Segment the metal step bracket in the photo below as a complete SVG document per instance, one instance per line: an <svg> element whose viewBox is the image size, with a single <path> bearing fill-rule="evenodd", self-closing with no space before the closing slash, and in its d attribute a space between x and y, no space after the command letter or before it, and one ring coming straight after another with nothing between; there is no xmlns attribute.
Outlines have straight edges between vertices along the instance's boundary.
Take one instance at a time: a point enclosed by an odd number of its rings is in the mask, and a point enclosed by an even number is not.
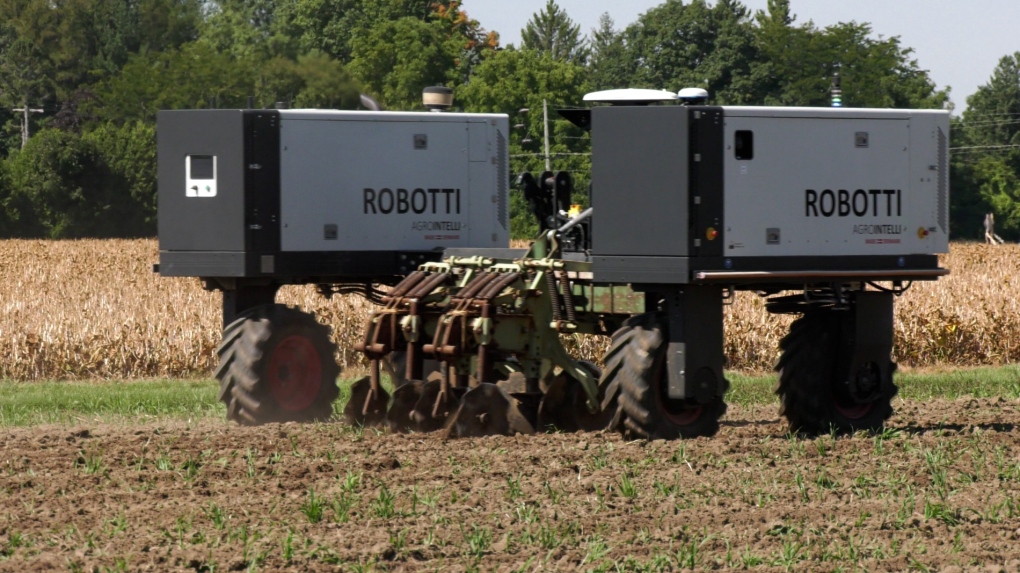
<svg viewBox="0 0 1020 573"><path fill-rule="evenodd" d="M488 345L492 342L493 336L493 319L486 317L477 317L472 320L471 327L472 334L476 342L480 345Z"/></svg>
<svg viewBox="0 0 1020 573"><path fill-rule="evenodd" d="M421 330L421 316L417 315L406 315L400 321L400 326L406 341L413 343L419 341Z"/></svg>

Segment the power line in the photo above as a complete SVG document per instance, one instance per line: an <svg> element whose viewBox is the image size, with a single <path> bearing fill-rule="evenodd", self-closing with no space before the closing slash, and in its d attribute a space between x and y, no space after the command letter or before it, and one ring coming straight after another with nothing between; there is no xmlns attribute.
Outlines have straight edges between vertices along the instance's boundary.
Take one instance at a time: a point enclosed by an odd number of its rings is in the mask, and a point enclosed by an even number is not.
<svg viewBox="0 0 1020 573"><path fill-rule="evenodd" d="M976 146L971 146L950 148L950 151L959 152L963 151L965 152L977 150L1001 150L1013 148L1020 148L1020 144L1014 144L1010 145L998 145Z"/></svg>
<svg viewBox="0 0 1020 573"><path fill-rule="evenodd" d="M978 126L995 125L1011 125L1015 124L1020 123L1020 119L1015 119L1011 120L997 120L991 121L969 122L965 121L960 124L965 128L969 128Z"/></svg>
<svg viewBox="0 0 1020 573"><path fill-rule="evenodd" d="M1013 112L991 113L983 113L971 112L973 113L968 113L968 115L980 117L984 116L984 117L1007 116L1020 116L1020 112Z"/></svg>
<svg viewBox="0 0 1020 573"><path fill-rule="evenodd" d="M553 153L549 154L550 157L563 156L590 156L592 153L580 153L561 152L557 153ZM511 154L510 156L511 158L534 157L545 157L545 154L541 153L527 153L523 154Z"/></svg>
<svg viewBox="0 0 1020 573"><path fill-rule="evenodd" d="M588 175L586 174L590 174L590 172L585 170L557 170L554 172L559 173L567 173L576 174L578 173Z"/></svg>

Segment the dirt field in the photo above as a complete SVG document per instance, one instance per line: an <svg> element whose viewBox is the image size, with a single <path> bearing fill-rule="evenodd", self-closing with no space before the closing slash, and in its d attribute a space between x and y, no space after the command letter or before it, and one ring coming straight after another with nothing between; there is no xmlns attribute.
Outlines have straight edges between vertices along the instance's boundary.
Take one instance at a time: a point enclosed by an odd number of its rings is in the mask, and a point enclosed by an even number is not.
<svg viewBox="0 0 1020 573"><path fill-rule="evenodd" d="M718 437L680 442L627 442L611 434L563 434L444 442L436 435L390 435L333 424L244 428L211 421L198 424L54 426L7 430L0 452L0 571L149 571L572 570L663 570L744 568L758 570L992 570L1020 568L1020 418L1020 402L998 399L919 402L898 401L891 429L881 436L805 439L787 436L772 407L732 408Z"/></svg>

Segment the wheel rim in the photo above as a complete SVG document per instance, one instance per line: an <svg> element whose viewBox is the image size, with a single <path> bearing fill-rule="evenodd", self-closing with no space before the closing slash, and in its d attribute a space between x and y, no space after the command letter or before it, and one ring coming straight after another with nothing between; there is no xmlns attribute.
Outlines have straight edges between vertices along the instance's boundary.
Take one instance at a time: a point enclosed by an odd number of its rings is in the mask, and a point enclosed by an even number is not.
<svg viewBox="0 0 1020 573"><path fill-rule="evenodd" d="M319 352L308 338L298 335L293 335L283 339L273 350L268 367L268 380L270 392L278 405L283 409L289 411L300 411L310 406L319 394L322 382L322 368Z"/></svg>
<svg viewBox="0 0 1020 573"><path fill-rule="evenodd" d="M666 418L673 424L679 427L686 427L695 424L700 418L704 411L704 405L692 405L690 401L670 399L667 395L667 388L665 360L662 360L658 367L658 372L656 377L659 381L659 397L662 411Z"/></svg>
<svg viewBox="0 0 1020 573"><path fill-rule="evenodd" d="M687 426L693 424L699 419L703 412L704 407L702 406L691 408L684 408L677 412L666 411L667 416L671 422L678 426Z"/></svg>
<svg viewBox="0 0 1020 573"><path fill-rule="evenodd" d="M874 402L870 402L845 406L840 404L835 400L833 401L835 408L840 415L849 420L858 420L865 417L870 413L874 406Z"/></svg>
<svg viewBox="0 0 1020 573"><path fill-rule="evenodd" d="M881 382L880 372L878 370L878 366L873 363L867 363L855 374L856 380L855 388L861 393L856 396L850 396L851 399L866 400L860 402L856 401L843 405L837 397L833 396L833 404L838 413L848 420L858 420L867 416L874 407L875 402L872 398Z"/></svg>

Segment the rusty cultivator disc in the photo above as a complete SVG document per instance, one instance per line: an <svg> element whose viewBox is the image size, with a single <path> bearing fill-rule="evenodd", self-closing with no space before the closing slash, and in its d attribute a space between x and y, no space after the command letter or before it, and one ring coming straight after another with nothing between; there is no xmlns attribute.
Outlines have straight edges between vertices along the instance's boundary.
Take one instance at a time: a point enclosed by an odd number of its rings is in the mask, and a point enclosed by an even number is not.
<svg viewBox="0 0 1020 573"><path fill-rule="evenodd" d="M505 260L482 257L451 257L440 263L427 263L392 289L383 299L384 306L373 314L358 349L370 359L372 374L356 383L344 417L354 423L385 424L395 432L445 430L449 437L522 434L554 430L604 430L616 414L616 400L606 400L599 388L599 368L573 359L561 345L560 334L608 334L607 329L633 312L643 310L644 298L627 287L595 287L590 279L590 263L557 259L555 238L547 235L536 241L525 258ZM390 398L379 383L380 362L393 352L405 353L403 380ZM443 367L424 381L424 360L437 360Z"/></svg>

